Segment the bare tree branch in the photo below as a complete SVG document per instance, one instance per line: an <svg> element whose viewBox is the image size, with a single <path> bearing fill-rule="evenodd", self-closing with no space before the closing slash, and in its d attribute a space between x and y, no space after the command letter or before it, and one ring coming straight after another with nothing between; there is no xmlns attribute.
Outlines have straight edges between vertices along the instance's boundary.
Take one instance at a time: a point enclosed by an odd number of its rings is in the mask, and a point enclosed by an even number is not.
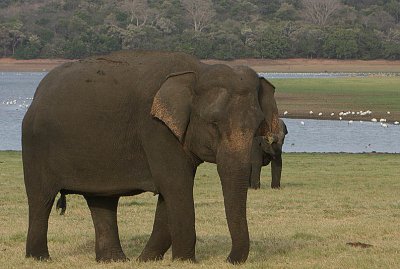
<svg viewBox="0 0 400 269"><path fill-rule="evenodd" d="M181 0L181 2L192 22L193 28L195 32L199 32L203 31L206 27L210 25L212 19L215 15L215 11L212 6L212 1L210 0Z"/></svg>
<svg viewBox="0 0 400 269"><path fill-rule="evenodd" d="M304 7L304 11L305 13L306 19L317 25L324 26L326 25L329 19L341 6L339 0L302 0L302 3Z"/></svg>
<svg viewBox="0 0 400 269"><path fill-rule="evenodd" d="M123 0L121 4L120 5L120 9L124 11L129 13L130 17L130 22L138 27L146 24L148 20L151 15L151 9L148 7L147 0Z"/></svg>

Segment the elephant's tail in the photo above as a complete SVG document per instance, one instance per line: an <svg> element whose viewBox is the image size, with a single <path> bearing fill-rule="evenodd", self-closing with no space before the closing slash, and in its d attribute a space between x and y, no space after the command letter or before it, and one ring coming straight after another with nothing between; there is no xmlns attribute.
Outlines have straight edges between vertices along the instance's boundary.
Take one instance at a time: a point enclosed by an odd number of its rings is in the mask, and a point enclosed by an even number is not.
<svg viewBox="0 0 400 269"><path fill-rule="evenodd" d="M66 202L66 197L65 193L61 192L60 193L61 195L57 201L56 206L56 208L57 212L60 208L61 212L60 210L60 215L64 215L64 214L66 210L67 203Z"/></svg>

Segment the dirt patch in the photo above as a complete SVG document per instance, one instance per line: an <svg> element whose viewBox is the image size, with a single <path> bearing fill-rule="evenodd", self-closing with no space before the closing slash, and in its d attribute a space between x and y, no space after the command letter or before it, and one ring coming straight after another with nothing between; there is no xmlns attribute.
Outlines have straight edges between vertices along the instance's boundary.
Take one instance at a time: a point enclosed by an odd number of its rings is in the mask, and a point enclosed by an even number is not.
<svg viewBox="0 0 400 269"><path fill-rule="evenodd" d="M373 247L373 245L372 245L360 242L349 242L345 244L352 247L367 248Z"/></svg>

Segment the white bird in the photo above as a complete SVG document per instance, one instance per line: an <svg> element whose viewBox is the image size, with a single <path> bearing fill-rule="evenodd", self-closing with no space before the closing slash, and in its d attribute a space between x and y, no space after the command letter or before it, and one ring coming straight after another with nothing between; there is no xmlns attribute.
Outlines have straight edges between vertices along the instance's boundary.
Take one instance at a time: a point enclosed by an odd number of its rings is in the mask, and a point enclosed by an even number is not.
<svg viewBox="0 0 400 269"><path fill-rule="evenodd" d="M287 115L288 113L288 111L284 111L284 113L282 114Z"/></svg>
<svg viewBox="0 0 400 269"><path fill-rule="evenodd" d="M352 115L356 114L354 113L356 112L351 112Z"/></svg>
<svg viewBox="0 0 400 269"><path fill-rule="evenodd" d="M345 113L343 112L341 112L340 111L339 116L341 116Z"/></svg>
<svg viewBox="0 0 400 269"><path fill-rule="evenodd" d="M386 119L381 118L380 121L381 122L386 122Z"/></svg>
<svg viewBox="0 0 400 269"><path fill-rule="evenodd" d="M385 123L381 123L381 126L385 128L388 128L388 125Z"/></svg>
<svg viewBox="0 0 400 269"><path fill-rule="evenodd" d="M339 117L339 120L342 120L342 117Z"/></svg>
<svg viewBox="0 0 400 269"><path fill-rule="evenodd" d="M321 112L317 115L322 116L324 114Z"/></svg>
<svg viewBox="0 0 400 269"><path fill-rule="evenodd" d="M390 115L392 113L389 111L387 111L387 114Z"/></svg>
<svg viewBox="0 0 400 269"><path fill-rule="evenodd" d="M333 116L336 114L334 113L329 114L332 116Z"/></svg>
<svg viewBox="0 0 400 269"><path fill-rule="evenodd" d="M309 114L312 115L313 113L313 111L310 111Z"/></svg>
<svg viewBox="0 0 400 269"><path fill-rule="evenodd" d="M395 120L394 125L399 125L399 123L400 122L396 121Z"/></svg>
<svg viewBox="0 0 400 269"><path fill-rule="evenodd" d="M350 124L354 123L353 122L353 120L351 120L347 123Z"/></svg>
<svg viewBox="0 0 400 269"><path fill-rule="evenodd" d="M372 118L371 121L373 122L377 122L377 119L376 118Z"/></svg>
<svg viewBox="0 0 400 269"><path fill-rule="evenodd" d="M299 122L302 124L300 125L305 125L305 122L303 121Z"/></svg>
<svg viewBox="0 0 400 269"><path fill-rule="evenodd" d="M358 122L363 123L363 121L361 120Z"/></svg>

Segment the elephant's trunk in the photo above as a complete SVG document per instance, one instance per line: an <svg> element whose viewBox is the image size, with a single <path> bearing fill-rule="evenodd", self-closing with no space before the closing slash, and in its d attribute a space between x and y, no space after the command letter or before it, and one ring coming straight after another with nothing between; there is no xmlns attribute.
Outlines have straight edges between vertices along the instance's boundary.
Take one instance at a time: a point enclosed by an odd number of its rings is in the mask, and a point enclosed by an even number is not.
<svg viewBox="0 0 400 269"><path fill-rule="evenodd" d="M280 153L279 155L275 155L271 162L271 176L272 174L271 188L280 188L281 175L282 169L282 157Z"/></svg>
<svg viewBox="0 0 400 269"><path fill-rule="evenodd" d="M251 173L249 185L252 189L259 189L260 187L260 178L261 168L263 165L263 159L264 153L261 147L260 146L262 142L263 138L261 137L255 137L253 142L251 154Z"/></svg>
<svg viewBox="0 0 400 269"><path fill-rule="evenodd" d="M228 226L231 235L232 243L232 248L227 260L231 263L236 264L245 262L249 253L249 237L246 214L247 192L251 169L250 154L251 139L250 138L248 150L244 149L234 152L224 150L220 150L217 155L217 168L221 181L224 198L225 209Z"/></svg>

